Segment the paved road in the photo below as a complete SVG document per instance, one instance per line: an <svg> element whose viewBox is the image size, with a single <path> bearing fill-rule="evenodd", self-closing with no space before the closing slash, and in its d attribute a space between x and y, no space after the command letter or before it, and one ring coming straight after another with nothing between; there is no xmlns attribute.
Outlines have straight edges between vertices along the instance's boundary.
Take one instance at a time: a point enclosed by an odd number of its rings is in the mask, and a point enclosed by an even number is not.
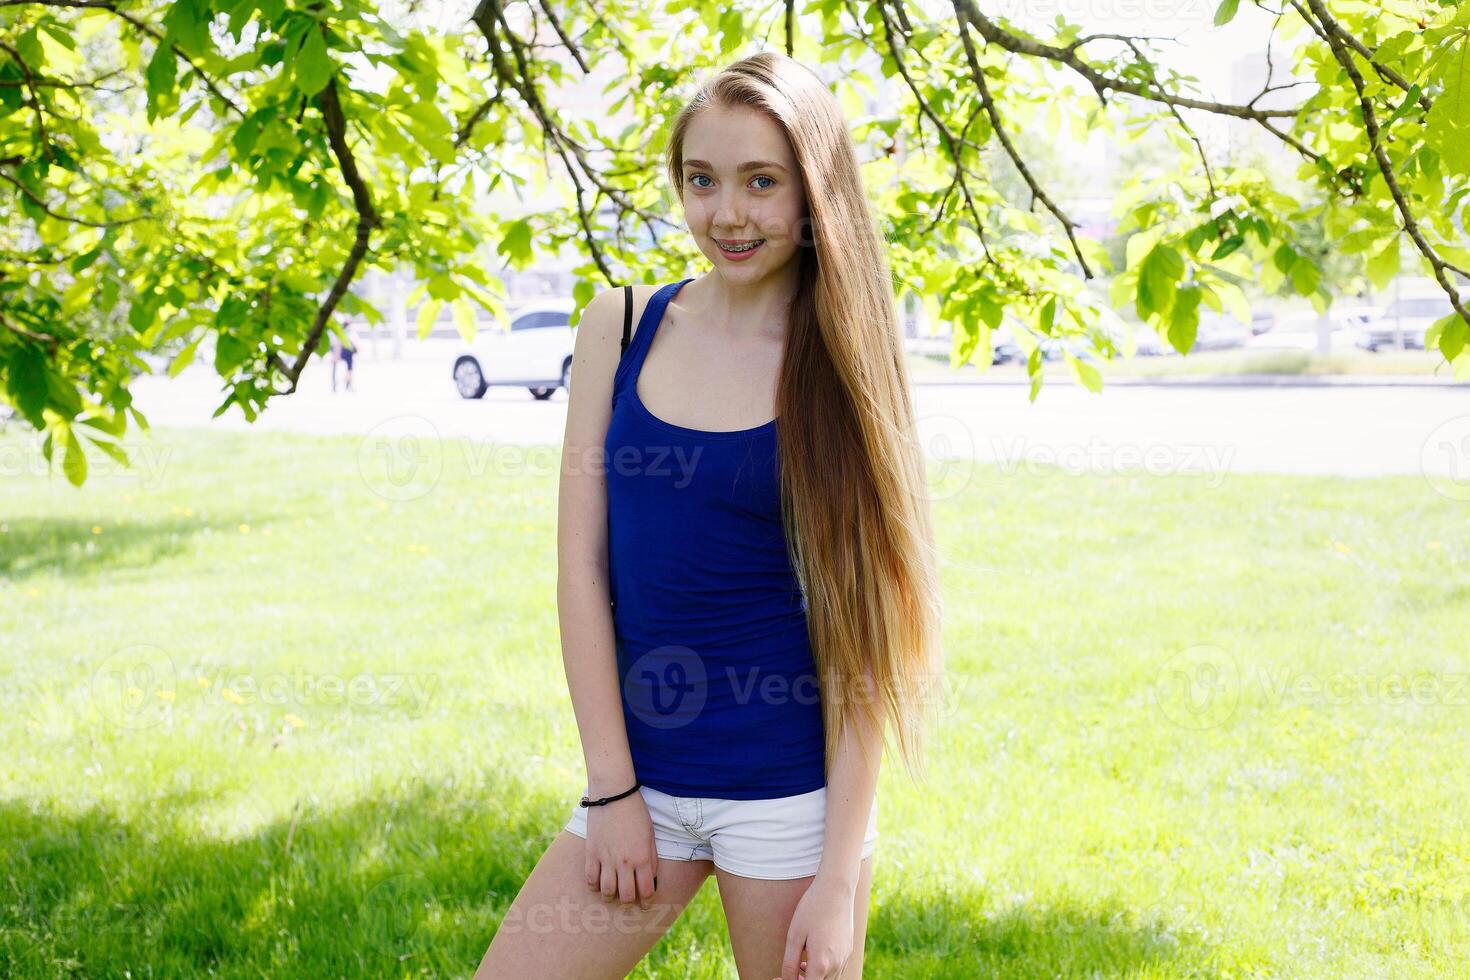
<svg viewBox="0 0 1470 980"><path fill-rule="evenodd" d="M1071 469L1198 473L1219 478L1230 472L1278 472L1345 475L1426 474L1460 499L1470 500L1470 389L1464 386L1282 385L1154 386L1112 384L1097 396L1070 382L1047 383L1035 404L1028 401L1026 387L1012 384L951 384L915 382L925 450L933 457L975 458L1016 466L1049 461ZM331 392L327 363L312 361L296 394L278 400L252 425L233 407L216 421L209 418L220 399L218 379L197 365L175 379L145 378L134 384L135 398L153 424L357 434L403 431L496 444L560 444L565 420L565 393L539 403L524 389L492 388L482 401L465 401L456 394L445 366L434 361L375 362L359 357L355 392Z"/></svg>

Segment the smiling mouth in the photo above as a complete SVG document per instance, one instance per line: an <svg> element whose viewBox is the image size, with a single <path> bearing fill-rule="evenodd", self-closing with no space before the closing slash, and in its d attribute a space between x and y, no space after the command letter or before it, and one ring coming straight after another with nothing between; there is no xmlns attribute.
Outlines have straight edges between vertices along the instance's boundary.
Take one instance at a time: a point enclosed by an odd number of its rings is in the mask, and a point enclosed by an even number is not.
<svg viewBox="0 0 1470 980"><path fill-rule="evenodd" d="M765 239L759 239L736 242L727 241L715 239L717 245L721 250L734 253L738 253L750 251L757 247L765 241Z"/></svg>

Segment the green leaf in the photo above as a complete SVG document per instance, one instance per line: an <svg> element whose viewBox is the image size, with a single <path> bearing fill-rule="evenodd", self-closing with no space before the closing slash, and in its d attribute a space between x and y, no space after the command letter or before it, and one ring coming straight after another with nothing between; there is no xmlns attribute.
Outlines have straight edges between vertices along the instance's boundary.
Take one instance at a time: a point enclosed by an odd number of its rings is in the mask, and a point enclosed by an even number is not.
<svg viewBox="0 0 1470 980"><path fill-rule="evenodd" d="M38 25L40 30L45 32L50 38L63 47L70 51L76 51L76 40L61 24L48 21L44 21Z"/></svg>
<svg viewBox="0 0 1470 980"><path fill-rule="evenodd" d="M417 335L420 340L424 339L432 329L442 307L444 301L439 299L431 299L421 304L416 317Z"/></svg>
<svg viewBox="0 0 1470 980"><path fill-rule="evenodd" d="M1365 264L1365 272L1376 291L1383 291L1400 272L1400 244L1398 238L1393 238L1388 245L1367 260Z"/></svg>
<svg viewBox="0 0 1470 980"><path fill-rule="evenodd" d="M84 409L82 397L72 380L51 369L46 375L48 407L65 418L72 418L80 414Z"/></svg>
<svg viewBox="0 0 1470 980"><path fill-rule="evenodd" d="M249 349L243 340L233 335L226 333L221 333L216 340L215 359L216 370L222 377L230 375L234 369L243 363L249 355Z"/></svg>
<svg viewBox="0 0 1470 980"><path fill-rule="evenodd" d="M180 49L191 55L201 55L211 48L208 30L208 22L211 12L197 0L175 0L161 21L168 31L168 40L177 43Z"/></svg>
<svg viewBox="0 0 1470 980"><path fill-rule="evenodd" d="M130 461L121 446L104 440L92 439L91 444L97 449L103 452L124 467L131 466Z"/></svg>
<svg viewBox="0 0 1470 980"><path fill-rule="evenodd" d="M533 257L531 228L527 220L522 219L511 222L504 227L502 240L497 246L497 253L506 256L512 266L517 269L524 269Z"/></svg>
<svg viewBox="0 0 1470 980"><path fill-rule="evenodd" d="M159 116L166 114L175 101L176 71L176 56L169 43L159 43L156 47L153 55L146 68L145 77L147 92L147 118L150 123Z"/></svg>
<svg viewBox="0 0 1470 980"><path fill-rule="evenodd" d="M227 12L229 17L228 29L238 44L241 39L241 33L247 24L256 8L255 0L233 0L222 7L222 12Z"/></svg>
<svg viewBox="0 0 1470 980"><path fill-rule="evenodd" d="M461 294L462 290L450 275L442 273L437 273L430 276L427 283L429 296L433 298L447 301L456 298Z"/></svg>
<svg viewBox="0 0 1470 980"><path fill-rule="evenodd" d="M970 344L975 365L983 367L990 364L993 360L993 352L992 329L983 324L973 330L973 340ZM951 367L957 367L952 349L951 354ZM965 358L961 363L971 360L971 354L967 354Z"/></svg>
<svg viewBox="0 0 1470 980"><path fill-rule="evenodd" d="M986 290L977 295L976 300L979 306L981 320L993 330L1000 326L1004 313L1004 308L990 291Z"/></svg>
<svg viewBox="0 0 1470 980"><path fill-rule="evenodd" d="M1389 64L1402 58L1412 48L1416 48L1422 44L1417 29L1409 28L1391 36L1378 45L1375 51L1375 59L1380 64ZM1413 98L1418 98L1416 93Z"/></svg>
<svg viewBox="0 0 1470 980"><path fill-rule="evenodd" d="M1245 240L1243 235L1235 235L1222 241L1216 248L1212 254L1212 260L1219 260L1231 254L1244 245Z"/></svg>
<svg viewBox="0 0 1470 980"><path fill-rule="evenodd" d="M1191 285L1179 288L1170 314L1167 337L1172 346L1182 354L1186 354L1193 348L1197 335L1199 320L1200 286Z"/></svg>
<svg viewBox="0 0 1470 980"><path fill-rule="evenodd" d="M461 297L453 300L451 304L454 321L461 338L467 343L472 342L477 331L475 314L473 304L467 299Z"/></svg>
<svg viewBox="0 0 1470 980"><path fill-rule="evenodd" d="M1438 151L1447 163L1458 172L1470 171L1470 42L1463 34L1458 44L1446 48L1436 59L1432 77L1440 82L1442 89L1426 119L1424 141Z"/></svg>
<svg viewBox="0 0 1470 980"><path fill-rule="evenodd" d="M146 433L150 431L149 423L145 415L129 404L127 411L133 418L140 430Z"/></svg>
<svg viewBox="0 0 1470 980"><path fill-rule="evenodd" d="M1290 244L1281 244L1273 255L1273 264L1280 272L1289 274L1298 259L1298 252Z"/></svg>
<svg viewBox="0 0 1470 980"><path fill-rule="evenodd" d="M324 38L320 29L313 26L306 34L295 62L294 71L295 85L300 91L309 96L315 96L326 86L333 73L333 64L328 54Z"/></svg>
<svg viewBox="0 0 1470 980"><path fill-rule="evenodd" d="M580 278L575 281L573 288L573 295L574 303L581 309L595 296L595 287L591 280Z"/></svg>
<svg viewBox="0 0 1470 980"><path fill-rule="evenodd" d="M68 423L64 428L64 444L63 471L69 482L75 486L79 487L85 482L87 471L87 462L79 441L72 427Z"/></svg>
<svg viewBox="0 0 1470 980"><path fill-rule="evenodd" d="M15 46L23 60L33 73L45 66L44 50L39 39L36 27L32 27L15 37Z"/></svg>
<svg viewBox="0 0 1470 980"><path fill-rule="evenodd" d="M1215 26L1222 26L1230 22L1236 15L1239 3L1239 0L1223 0L1217 8L1213 22Z"/></svg>
<svg viewBox="0 0 1470 980"><path fill-rule="evenodd" d="M231 295L221 305L215 317L215 323L221 329L237 329L245 323L250 311L249 302L239 295Z"/></svg>
<svg viewBox="0 0 1470 980"><path fill-rule="evenodd" d="M48 390L46 360L41 351L32 344L22 343L12 349L6 378L7 388L12 402L25 418L38 429L44 428L42 410L46 407Z"/></svg>
<svg viewBox="0 0 1470 980"><path fill-rule="evenodd" d="M982 332L986 332L970 325L968 318L961 325L953 340L950 355L950 367L955 368L969 362L979 345Z"/></svg>
<svg viewBox="0 0 1470 980"><path fill-rule="evenodd" d="M1433 349L1436 345L1447 361L1454 361L1466 347L1467 340L1470 340L1470 326L1456 311L1451 313L1432 324L1425 332L1425 349Z"/></svg>
<svg viewBox="0 0 1470 980"><path fill-rule="evenodd" d="M1145 258L1140 269L1139 288L1139 301L1145 313L1159 313L1167 310L1172 302L1177 285L1184 272L1184 262L1178 251L1171 246L1161 243L1153 248Z"/></svg>
<svg viewBox="0 0 1470 980"><path fill-rule="evenodd" d="M121 437L125 429L126 423L126 416L119 412L106 415L91 415L77 420L78 424L83 424L115 437Z"/></svg>
<svg viewBox="0 0 1470 980"><path fill-rule="evenodd" d="M1093 392L1098 393L1102 388L1102 382L1101 375L1095 367L1068 351L1064 350L1064 356L1083 385Z"/></svg>
<svg viewBox="0 0 1470 980"><path fill-rule="evenodd" d="M1243 324L1251 323L1252 313L1249 301L1239 286L1225 282L1220 282L1215 285L1214 291L1220 299L1224 307Z"/></svg>
<svg viewBox="0 0 1470 980"><path fill-rule="evenodd" d="M1385 131L1395 122L1403 116L1416 105L1421 93L1421 88L1420 84L1414 84L1406 94L1398 108L1380 128Z"/></svg>
<svg viewBox="0 0 1470 980"><path fill-rule="evenodd" d="M1470 351L1462 351L1460 355L1451 363L1454 369L1454 378L1458 381L1470 381Z"/></svg>
<svg viewBox="0 0 1470 980"><path fill-rule="evenodd" d="M167 367L166 372L169 378L175 377L192 363L200 343L206 334L202 334L184 347L171 361Z"/></svg>
<svg viewBox="0 0 1470 980"><path fill-rule="evenodd" d="M102 254L103 246L99 244L98 246L83 254L78 256L71 261L69 266L74 274L78 274L88 268Z"/></svg>
<svg viewBox="0 0 1470 980"><path fill-rule="evenodd" d="M1316 292L1320 283L1320 271L1314 263L1300 256L1290 270L1290 275L1293 286L1298 294L1304 296L1309 296Z"/></svg>
<svg viewBox="0 0 1470 980"><path fill-rule="evenodd" d="M137 331L141 333L147 331L155 322L157 311L156 301L151 297L144 295L128 307L128 323Z"/></svg>

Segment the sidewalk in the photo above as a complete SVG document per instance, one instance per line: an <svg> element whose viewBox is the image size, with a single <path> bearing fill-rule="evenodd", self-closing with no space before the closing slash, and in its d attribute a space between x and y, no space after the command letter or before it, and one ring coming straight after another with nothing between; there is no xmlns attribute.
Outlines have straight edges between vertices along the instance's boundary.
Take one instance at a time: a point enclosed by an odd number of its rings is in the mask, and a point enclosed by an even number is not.
<svg viewBox="0 0 1470 980"><path fill-rule="evenodd" d="M1141 377L1124 376L1112 377L1104 376L1103 387L1209 387L1388 387L1413 388L1470 387L1470 381L1456 381L1452 375L1294 375L1272 374L1227 374L1223 375L1184 375ZM909 378L914 385L937 386L973 386L990 385L1027 387L1032 382L1024 373L999 375L994 373L961 375L961 369L949 375L941 372L913 372ZM1072 374L1060 374L1046 379L1045 385L1078 383Z"/></svg>

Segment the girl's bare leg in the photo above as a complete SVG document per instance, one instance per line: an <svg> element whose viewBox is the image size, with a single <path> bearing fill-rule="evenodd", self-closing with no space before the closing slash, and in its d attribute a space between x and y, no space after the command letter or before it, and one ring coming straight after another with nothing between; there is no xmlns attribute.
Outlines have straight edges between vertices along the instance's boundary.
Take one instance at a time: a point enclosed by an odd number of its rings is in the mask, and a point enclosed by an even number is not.
<svg viewBox="0 0 1470 980"><path fill-rule="evenodd" d="M815 876L786 880L767 880L744 877L716 869L715 874L728 925L740 980L768 980L781 974L788 929L797 904ZM871 856L862 861L854 902L854 934L853 951L841 974L842 980L861 980L873 861Z"/></svg>
<svg viewBox="0 0 1470 980"><path fill-rule="evenodd" d="M542 856L508 910L475 975L476 980L529 980L551 976L563 980L622 980L668 930L715 868L709 860L683 861L660 857L658 863L658 886L648 911L635 903L626 906L588 888L584 875L585 840L562 828Z"/></svg>

